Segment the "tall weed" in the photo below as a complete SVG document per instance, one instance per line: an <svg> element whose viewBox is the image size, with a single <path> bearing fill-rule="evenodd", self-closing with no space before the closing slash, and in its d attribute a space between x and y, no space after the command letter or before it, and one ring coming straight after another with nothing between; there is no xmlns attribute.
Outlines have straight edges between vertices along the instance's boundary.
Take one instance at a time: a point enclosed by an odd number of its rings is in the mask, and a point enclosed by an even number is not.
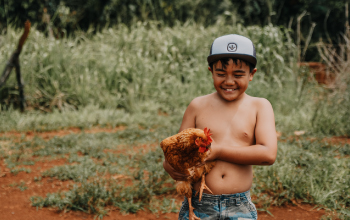
<svg viewBox="0 0 350 220"><path fill-rule="evenodd" d="M6 91L10 91L15 97L17 92L12 90L15 85L15 76L11 76L6 87L0 91L2 102L0 118L6 122L0 126L0 130L22 129L37 130L50 130L70 126L87 127L95 125L109 125L113 126L134 123L144 126L155 125L161 119L162 123L179 122L186 107L194 97L207 94L215 91L212 85L210 73L207 69L206 58L213 40L220 35L235 33L250 37L255 44L258 58L257 72L247 91L250 95L267 98L272 104L275 111L278 131L289 132L300 129L330 134L345 134L349 132L344 121L347 116L346 107L323 113L321 106L328 105L327 101L320 104L320 94L325 94L325 89L313 82L310 72L297 66L297 48L290 40L289 31L271 25L263 27L253 26L245 27L240 24L229 25L219 22L215 25L208 27L189 22L182 25L178 24L171 28L155 22L138 22L128 27L122 24L112 28L104 29L96 34L78 32L76 37L57 40L48 39L34 27L21 55L21 62L28 106L39 110L53 112L47 116L33 110L22 117L7 104L12 102ZM18 31L9 28L7 35L0 35L0 45L0 59L3 66L15 48ZM338 125L335 131L323 129L330 120L334 126ZM170 115L166 120L158 115ZM323 99L333 99L326 95ZM335 104L329 101L330 106Z"/></svg>

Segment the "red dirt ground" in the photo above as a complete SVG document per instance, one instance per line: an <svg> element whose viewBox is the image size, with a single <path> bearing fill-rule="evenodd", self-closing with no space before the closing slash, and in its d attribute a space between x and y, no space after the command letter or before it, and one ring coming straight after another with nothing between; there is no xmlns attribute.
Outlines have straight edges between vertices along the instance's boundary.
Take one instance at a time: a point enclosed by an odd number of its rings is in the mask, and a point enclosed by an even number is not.
<svg viewBox="0 0 350 220"><path fill-rule="evenodd" d="M12 137L20 138L23 134L26 138L27 139L31 139L35 137L36 136L38 136L46 140L50 139L56 136L59 137L65 136L65 135L81 133L82 129L76 127L72 127L62 130L55 131L35 132L31 131L23 132L14 131L4 132L0 133L0 137L9 137L14 138ZM107 128L95 127L88 129L84 129L85 134L86 133L97 133L101 132L112 133L122 130L126 129L125 128L124 126L117 126L119 127L111 128Z"/></svg>
<svg viewBox="0 0 350 220"><path fill-rule="evenodd" d="M32 172L28 173L21 172L16 175L10 173L6 173L8 170L5 166L3 161L1 161L0 166L1 170L5 170L5 176L0 177L0 219L8 220L39 220L43 219L58 220L63 220L65 219L76 220L86 219L90 220L94 219L94 215L90 215L80 212L70 212L66 213L55 211L57 210L45 208L37 210L36 208L31 206L30 197L35 195L44 196L48 193L52 193L61 190L67 190L69 187L70 181L63 182L49 178L43 178L41 183L34 182L33 178L40 175L40 173L52 167L65 164L65 159L58 159L60 160L38 162L33 166L26 166L31 168ZM265 212L259 212L259 219L264 220L280 219L283 220L314 220L319 219L325 214L325 210L315 211L309 211L314 207L306 204L297 206L291 205L283 207L272 207L268 210L274 215L273 217ZM177 213L155 214L145 211L140 211L135 214L121 214L118 210L114 210L102 219L109 220L137 220L164 219L173 220L177 219ZM22 192L17 186L20 182L24 182L27 189ZM176 196L176 200L180 202L182 199L178 196Z"/></svg>
<svg viewBox="0 0 350 220"><path fill-rule="evenodd" d="M24 166L31 169L31 173L20 172L16 175L10 173L3 161L0 161L0 220L40 220L44 219L57 220L65 220L63 219L78 220L85 219L92 220L95 216L80 212L60 212L50 208L37 209L31 206L30 197L35 196L45 196L46 194L69 189L71 181L64 181L64 182L49 178L43 178L40 182L36 182L32 179L40 174L44 171L53 167L65 164L65 159L59 159L51 161L45 160L36 162L34 166ZM272 216L265 212L258 212L259 220L316 220L327 213L323 209L319 210L315 209L311 210L314 206L307 204L297 204L280 207L273 206L268 209ZM116 210L112 210L109 214L102 219L107 220L138 220L161 219L173 220L177 219L177 213L158 214L154 214L148 211L140 211L135 214L124 214ZM49 139L55 136L62 136L74 133L79 133L82 131L78 128L70 128L65 130L45 132L12 132L0 133L0 136L18 139L23 133L29 140L36 135L45 139ZM87 133L107 132L109 133L124 129L124 126L111 129L105 128L94 128L83 131ZM328 140L329 141L340 143L350 143L350 139L341 137ZM22 191L17 187L21 182L28 188ZM182 200L179 196L174 196L179 203Z"/></svg>

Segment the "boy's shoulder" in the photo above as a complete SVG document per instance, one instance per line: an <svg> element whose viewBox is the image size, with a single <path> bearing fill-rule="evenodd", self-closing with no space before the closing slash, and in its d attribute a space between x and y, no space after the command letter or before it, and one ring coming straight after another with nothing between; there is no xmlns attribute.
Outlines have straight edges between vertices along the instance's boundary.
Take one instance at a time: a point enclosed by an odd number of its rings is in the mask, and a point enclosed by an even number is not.
<svg viewBox="0 0 350 220"><path fill-rule="evenodd" d="M253 104L258 105L271 105L269 101L265 98L251 96L247 95L247 99L245 99Z"/></svg>
<svg viewBox="0 0 350 220"><path fill-rule="evenodd" d="M249 96L248 94L245 100L246 100L247 104L254 108L258 113L261 110L268 108L268 109L272 109L272 105L271 104L266 98L257 97Z"/></svg>
<svg viewBox="0 0 350 220"><path fill-rule="evenodd" d="M212 93L210 94L209 94L201 96L195 98L191 101L190 106L195 107L201 108L202 107L207 105L211 103L215 100L215 96L214 94L216 93Z"/></svg>

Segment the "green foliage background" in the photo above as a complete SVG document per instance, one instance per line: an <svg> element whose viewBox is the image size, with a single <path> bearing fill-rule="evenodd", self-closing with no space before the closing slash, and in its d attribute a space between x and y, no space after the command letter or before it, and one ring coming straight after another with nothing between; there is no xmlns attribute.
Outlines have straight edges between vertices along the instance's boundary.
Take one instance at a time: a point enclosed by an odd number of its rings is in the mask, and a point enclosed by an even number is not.
<svg viewBox="0 0 350 220"><path fill-rule="evenodd" d="M28 107L44 111L62 110L79 110L91 105L104 109L120 109L130 113L155 112L181 116L188 103L195 97L213 92L210 73L207 69L206 59L212 41L218 36L230 33L242 34L251 38L256 46L258 62L258 71L247 91L250 95L267 98L272 104L275 110L277 126L282 130L296 130L305 129L311 132L332 135L348 135L350 131L347 118L349 106L348 97L349 89L326 89L316 83L307 68L298 68L297 63L297 48L290 38L290 31L269 25L264 27L254 26L245 27L239 23L227 26L224 21L208 27L189 22L171 27L155 22L136 22L131 27L121 24L113 28L106 28L95 34L91 32L77 32L75 37L70 37L59 40L49 39L41 32L33 29L21 55L21 62ZM20 35L19 31L9 29L8 33L0 36L0 59L4 61L8 60L17 43L16 36ZM18 97L14 73L1 91L3 111L12 107ZM350 77L345 77L343 81L348 81ZM1 69L7 64L3 61Z"/></svg>
<svg viewBox="0 0 350 220"><path fill-rule="evenodd" d="M244 25L259 25L263 26L269 24L288 27L292 18L291 28L296 31L297 23L297 16L304 11L308 12L307 16L301 21L302 40L305 41L312 23L317 23L312 36L312 42L317 42L320 38L329 40L337 44L340 34L345 32L345 5L346 1L310 0L250 0L246 1L232 0L215 1L205 0L200 1L184 0L91 0L84 1L82 0L72 0L68 1L58 0L31 0L27 1L7 0L0 0L0 29L3 30L10 24L16 27L23 27L23 23L28 19L38 26L40 30L45 31L47 26L42 22L43 10L46 7L51 18L56 37L60 37L64 34L71 34L78 29L86 31L89 27L93 27L97 30L101 30L104 26L113 26L119 24L131 25L137 21L158 21L165 25L172 26L179 22L194 21L205 26L211 25L215 24L218 20L225 20L229 25L233 20L238 21ZM316 49L311 48L307 56L307 60L318 59Z"/></svg>

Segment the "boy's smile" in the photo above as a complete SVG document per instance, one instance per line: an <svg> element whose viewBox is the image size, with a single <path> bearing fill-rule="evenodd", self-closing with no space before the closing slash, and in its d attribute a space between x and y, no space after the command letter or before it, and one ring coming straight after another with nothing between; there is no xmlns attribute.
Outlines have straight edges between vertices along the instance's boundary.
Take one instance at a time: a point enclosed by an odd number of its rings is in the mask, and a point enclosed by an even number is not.
<svg viewBox="0 0 350 220"><path fill-rule="evenodd" d="M213 66L213 70L209 67L207 68L211 71L215 89L220 97L227 101L231 101L239 99L245 92L248 87L249 81L252 81L256 68L250 74L250 68L246 63L239 60L238 59L236 64L232 59L229 59L227 66L222 65L220 60L215 64Z"/></svg>

